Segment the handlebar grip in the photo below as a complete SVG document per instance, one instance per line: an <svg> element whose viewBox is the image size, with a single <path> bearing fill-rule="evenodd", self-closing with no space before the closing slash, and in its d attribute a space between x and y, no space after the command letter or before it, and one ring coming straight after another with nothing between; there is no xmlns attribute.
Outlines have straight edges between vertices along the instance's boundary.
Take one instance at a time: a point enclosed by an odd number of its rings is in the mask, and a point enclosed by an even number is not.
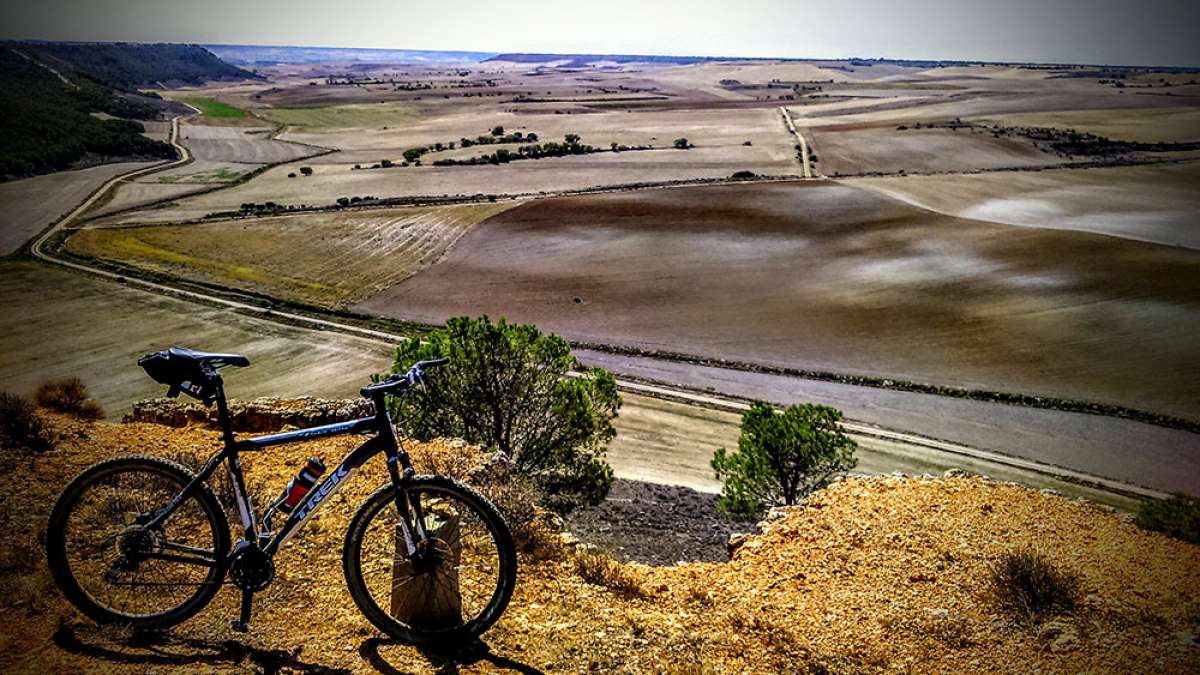
<svg viewBox="0 0 1200 675"><path fill-rule="evenodd" d="M415 366L421 369L424 369L434 367L438 367L449 363L450 359L446 358L440 358L438 359L434 359L418 362Z"/></svg>

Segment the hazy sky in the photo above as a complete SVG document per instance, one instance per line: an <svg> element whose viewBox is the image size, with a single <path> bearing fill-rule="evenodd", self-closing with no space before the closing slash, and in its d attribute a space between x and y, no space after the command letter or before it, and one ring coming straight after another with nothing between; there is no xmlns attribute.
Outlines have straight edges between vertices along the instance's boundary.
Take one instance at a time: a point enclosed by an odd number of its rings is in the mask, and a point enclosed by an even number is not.
<svg viewBox="0 0 1200 675"><path fill-rule="evenodd" d="M1171 65L1200 65L1200 1L1160 0L827 0L816 2L805 0L443 0L435 3L391 0L0 0L0 37L66 40L148 41L494 51L635 53L796 57L868 57L1003 60Z"/></svg>

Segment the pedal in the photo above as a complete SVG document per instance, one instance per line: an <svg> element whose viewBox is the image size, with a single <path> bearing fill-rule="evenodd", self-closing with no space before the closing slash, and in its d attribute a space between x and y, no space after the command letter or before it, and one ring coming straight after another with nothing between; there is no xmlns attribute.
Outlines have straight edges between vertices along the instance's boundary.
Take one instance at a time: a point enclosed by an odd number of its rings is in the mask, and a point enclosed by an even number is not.
<svg viewBox="0 0 1200 675"><path fill-rule="evenodd" d="M231 628L236 631L243 633L248 633L250 625L253 591L243 590L240 611L238 618L231 620Z"/></svg>

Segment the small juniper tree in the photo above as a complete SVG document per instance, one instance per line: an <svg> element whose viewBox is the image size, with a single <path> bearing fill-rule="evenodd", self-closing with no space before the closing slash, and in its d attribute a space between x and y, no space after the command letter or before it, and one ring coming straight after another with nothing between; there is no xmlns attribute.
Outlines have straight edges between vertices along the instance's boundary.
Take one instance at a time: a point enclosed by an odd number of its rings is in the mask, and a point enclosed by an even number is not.
<svg viewBox="0 0 1200 675"><path fill-rule="evenodd" d="M854 467L856 443L843 433L838 424L842 417L841 412L829 406L804 404L791 406L782 412L763 402L755 402L743 416L738 450L731 453L720 447L714 455L711 465L723 486L718 508L729 514L747 515L759 512L769 505L791 505L813 491L825 486L837 474Z"/></svg>
<svg viewBox="0 0 1200 675"><path fill-rule="evenodd" d="M453 437L504 452L515 462L519 472L534 479L545 494L547 505L564 511L580 504L598 504L608 494L613 472L603 458L607 443L616 435L611 422L621 405L614 377L602 368L582 369L564 338L542 334L535 326L509 324L502 319L493 324L486 316L475 319L460 317L449 320L445 328L432 332L425 341L409 340L397 347L393 372L404 372L414 361L444 357L451 360L429 377L426 389L393 400L393 413L401 427L415 438ZM574 370L579 376L566 376Z"/></svg>

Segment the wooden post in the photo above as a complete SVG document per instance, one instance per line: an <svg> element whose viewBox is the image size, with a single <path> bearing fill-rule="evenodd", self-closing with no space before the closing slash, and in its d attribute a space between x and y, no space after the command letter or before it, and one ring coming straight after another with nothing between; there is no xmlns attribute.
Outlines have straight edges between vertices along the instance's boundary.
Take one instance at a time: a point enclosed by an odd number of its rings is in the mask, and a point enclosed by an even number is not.
<svg viewBox="0 0 1200 675"><path fill-rule="evenodd" d="M437 546L444 558L434 570L414 575L409 559L402 525L396 528L396 548L393 565L391 601L391 614L396 620L413 627L428 629L457 627L462 623L458 568L461 555L461 548L459 519L456 515L438 514L427 514L426 530L430 537L441 540L430 544Z"/></svg>

